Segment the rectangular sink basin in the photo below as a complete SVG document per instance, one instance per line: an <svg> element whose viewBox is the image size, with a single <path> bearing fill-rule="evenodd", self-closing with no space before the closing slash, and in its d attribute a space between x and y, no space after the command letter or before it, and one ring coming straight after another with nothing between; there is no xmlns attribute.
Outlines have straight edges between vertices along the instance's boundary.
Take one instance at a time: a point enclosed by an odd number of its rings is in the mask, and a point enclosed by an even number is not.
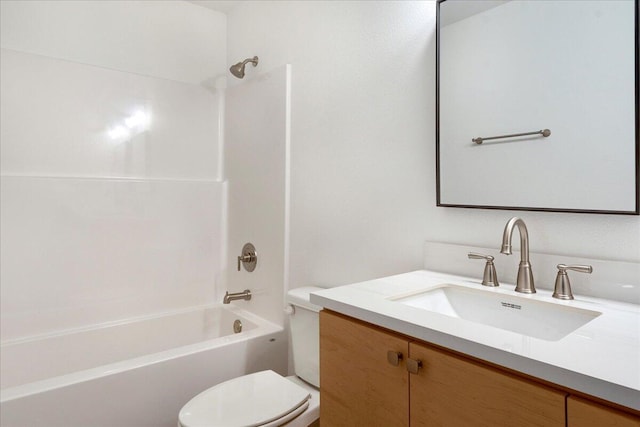
<svg viewBox="0 0 640 427"><path fill-rule="evenodd" d="M394 298L392 300L405 305L506 330L548 341L557 341L599 316L600 312L510 295L482 290L477 290L450 284L445 284L435 288L409 296Z"/></svg>

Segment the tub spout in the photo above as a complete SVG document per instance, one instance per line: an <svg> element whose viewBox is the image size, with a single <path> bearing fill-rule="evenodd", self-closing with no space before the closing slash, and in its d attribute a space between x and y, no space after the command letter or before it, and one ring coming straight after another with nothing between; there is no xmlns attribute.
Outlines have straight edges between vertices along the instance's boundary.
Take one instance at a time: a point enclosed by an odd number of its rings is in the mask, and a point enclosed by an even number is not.
<svg viewBox="0 0 640 427"><path fill-rule="evenodd" d="M515 292L531 294L536 293L533 276L529 259L529 243L527 227L522 219L517 217L513 217L506 224L503 234L501 253L508 255L512 254L512 236L514 228L517 226L520 236L520 243L521 259L518 271Z"/></svg>
<svg viewBox="0 0 640 427"><path fill-rule="evenodd" d="M223 299L223 304L229 304L231 301L243 299L247 301L251 300L252 295L251 294L251 290L247 289L242 292L232 293L230 293L227 291Z"/></svg>

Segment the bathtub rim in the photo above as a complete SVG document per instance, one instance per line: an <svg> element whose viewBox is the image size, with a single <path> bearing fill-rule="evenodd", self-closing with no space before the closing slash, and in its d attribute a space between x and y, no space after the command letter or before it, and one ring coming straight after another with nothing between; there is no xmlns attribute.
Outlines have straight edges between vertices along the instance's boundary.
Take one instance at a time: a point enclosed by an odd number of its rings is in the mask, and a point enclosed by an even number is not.
<svg viewBox="0 0 640 427"><path fill-rule="evenodd" d="M251 313L245 309L232 305L225 305L218 303L211 303L207 304L197 305L161 311L158 312L133 316L121 319L102 322L52 331L29 335L23 337L0 340L0 348L51 338L113 327L118 326L165 317L189 313L194 311L210 309L219 307L233 311L234 308L242 311L242 313ZM256 319L266 320L253 315Z"/></svg>
<svg viewBox="0 0 640 427"><path fill-rule="evenodd" d="M108 327L195 311L216 308L227 310L241 318L256 324L255 328L237 333L214 338L153 353L74 372L7 388L0 390L0 404L35 394L51 391L83 382L89 379L97 379L131 370L164 362L181 357L239 342L284 331L284 327L271 322L235 305L223 305L219 303L214 303L175 310L151 315L142 316L85 327L69 329L51 334L45 334L12 340L2 343L3 345L13 345L34 340L99 329Z"/></svg>

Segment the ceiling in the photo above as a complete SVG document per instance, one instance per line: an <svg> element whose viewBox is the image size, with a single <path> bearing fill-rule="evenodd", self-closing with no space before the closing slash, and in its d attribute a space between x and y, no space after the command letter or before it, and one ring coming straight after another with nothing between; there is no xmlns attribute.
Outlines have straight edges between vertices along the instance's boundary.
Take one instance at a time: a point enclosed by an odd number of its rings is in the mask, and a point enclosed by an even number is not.
<svg viewBox="0 0 640 427"><path fill-rule="evenodd" d="M226 14L229 12L241 2L241 0L186 0L194 4Z"/></svg>

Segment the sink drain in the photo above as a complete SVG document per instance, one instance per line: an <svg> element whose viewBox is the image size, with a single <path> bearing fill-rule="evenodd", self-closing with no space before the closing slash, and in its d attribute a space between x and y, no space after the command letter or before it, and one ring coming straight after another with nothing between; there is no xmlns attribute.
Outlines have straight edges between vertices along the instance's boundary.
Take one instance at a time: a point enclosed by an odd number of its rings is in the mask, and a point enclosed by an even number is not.
<svg viewBox="0 0 640 427"><path fill-rule="evenodd" d="M233 324L233 327L234 333L240 333L242 330L242 322L238 319L236 319Z"/></svg>

